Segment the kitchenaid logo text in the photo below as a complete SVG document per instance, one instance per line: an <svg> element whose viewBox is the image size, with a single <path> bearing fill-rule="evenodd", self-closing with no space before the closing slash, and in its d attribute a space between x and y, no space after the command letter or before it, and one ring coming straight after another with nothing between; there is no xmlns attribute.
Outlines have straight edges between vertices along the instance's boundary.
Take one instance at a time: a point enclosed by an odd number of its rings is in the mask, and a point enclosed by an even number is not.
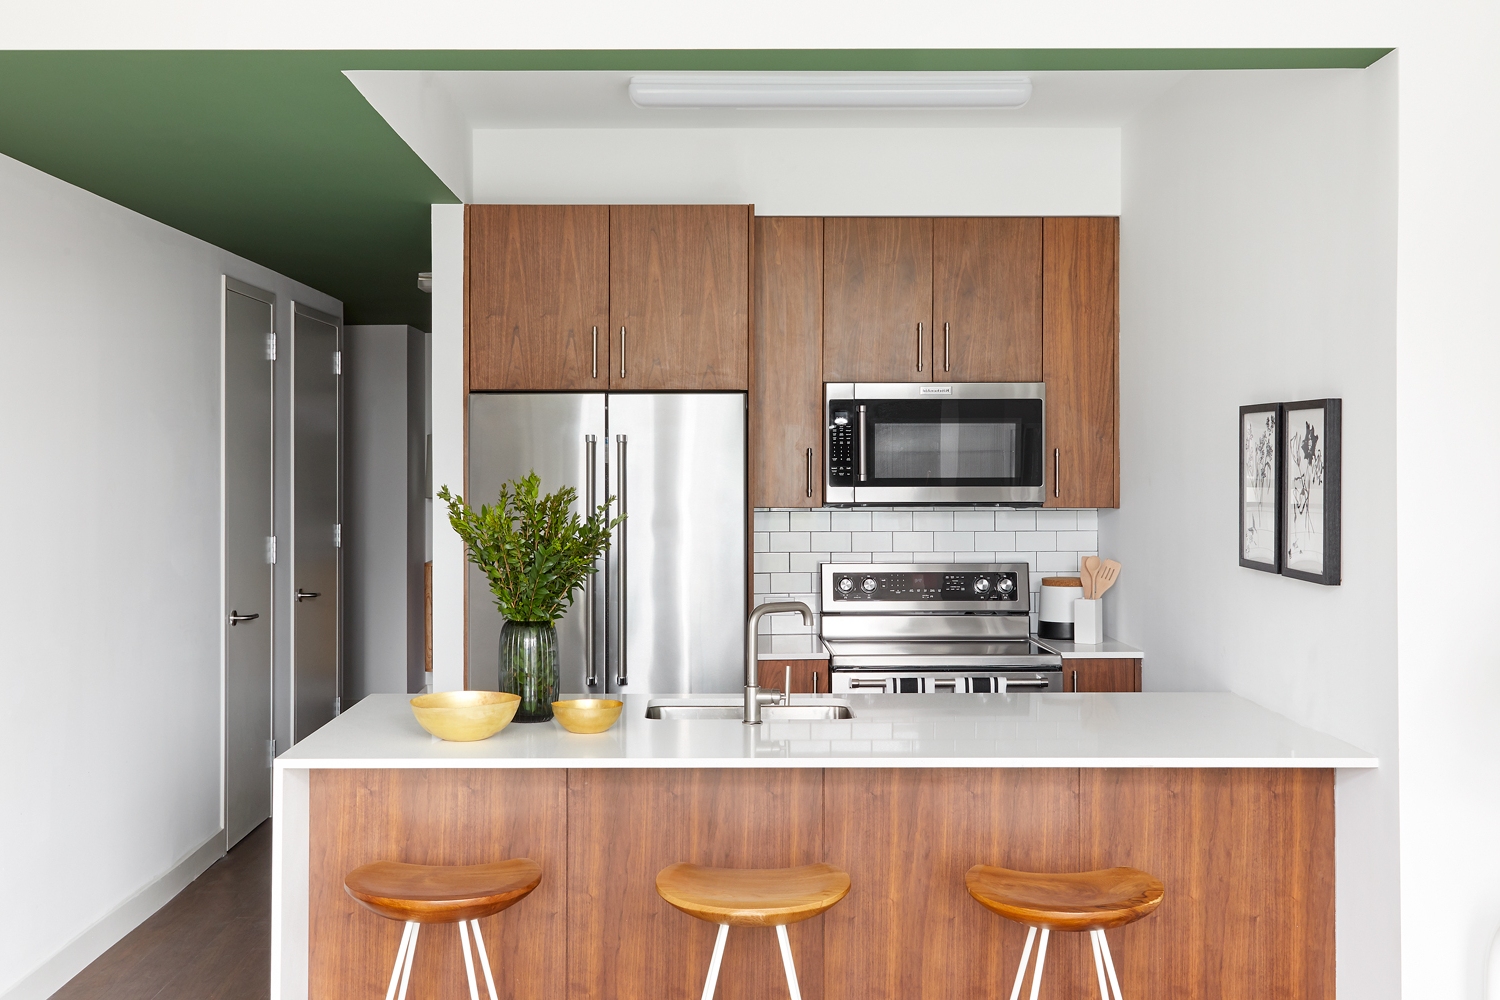
<svg viewBox="0 0 1500 1000"><path fill-rule="evenodd" d="M928 386L921 386L919 389L919 395L951 395L953 387L945 385L941 386L933 385Z"/></svg>

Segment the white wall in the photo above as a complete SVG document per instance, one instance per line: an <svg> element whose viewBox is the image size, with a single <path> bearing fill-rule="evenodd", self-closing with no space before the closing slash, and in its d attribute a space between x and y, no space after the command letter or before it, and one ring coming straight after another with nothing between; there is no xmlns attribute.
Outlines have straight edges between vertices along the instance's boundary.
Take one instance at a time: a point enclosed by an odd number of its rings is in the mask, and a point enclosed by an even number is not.
<svg viewBox="0 0 1500 1000"><path fill-rule="evenodd" d="M1121 238L1121 506L1100 514L1100 551L1126 567L1106 606L1110 634L1148 651L1147 690L1232 690L1285 715L1379 754L1379 771L1340 773L1337 785L1337 906L1340 996L1399 996L1399 924L1396 690L1396 332L1396 61L1393 55L1366 71L1197 74L1142 111L1124 130ZM1343 397L1343 586L1328 588L1237 566L1237 433L1239 404Z"/></svg>
<svg viewBox="0 0 1500 1000"><path fill-rule="evenodd" d="M221 274L279 293L282 330L291 297L338 314L339 302L18 163L0 156L0 300L6 304L0 334L0 468L7 470L0 505L5 534L0 610L5 695L0 700L0 855L6 892L25 906L0 912L0 996L45 997L222 851L221 758L220 492Z"/></svg>
<svg viewBox="0 0 1500 1000"><path fill-rule="evenodd" d="M1120 132L1113 128L879 129L676 129L481 129L473 131L473 182L475 203L755 204L757 215L1113 215L1119 212Z"/></svg>

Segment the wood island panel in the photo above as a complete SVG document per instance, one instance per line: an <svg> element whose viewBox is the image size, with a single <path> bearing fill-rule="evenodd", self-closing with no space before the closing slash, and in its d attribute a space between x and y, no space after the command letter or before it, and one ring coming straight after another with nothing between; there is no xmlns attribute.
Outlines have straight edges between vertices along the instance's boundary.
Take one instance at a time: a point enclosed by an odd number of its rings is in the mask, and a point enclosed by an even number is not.
<svg viewBox="0 0 1500 1000"><path fill-rule="evenodd" d="M786 867L824 861L821 769L575 769L570 772L568 800L569 819L568 994L581 1000L696 1000L701 994L718 927L675 910L656 893L655 876L669 864L685 861L714 867ZM715 1000L758 1000L785 995L786 985L773 928L733 928L728 936ZM787 928L804 999L823 1000L823 915Z"/></svg>
<svg viewBox="0 0 1500 1000"><path fill-rule="evenodd" d="M515 906L480 922L499 990L506 996L561 1000L566 993L567 771L558 769L314 769L310 775L309 930L309 997L319 1000L363 1000L384 995L404 926L364 909L345 892L342 879L358 865L380 860L433 865L486 863L527 856L542 865L540 886ZM421 929L409 997L467 997L467 983L456 925L433 924Z"/></svg>

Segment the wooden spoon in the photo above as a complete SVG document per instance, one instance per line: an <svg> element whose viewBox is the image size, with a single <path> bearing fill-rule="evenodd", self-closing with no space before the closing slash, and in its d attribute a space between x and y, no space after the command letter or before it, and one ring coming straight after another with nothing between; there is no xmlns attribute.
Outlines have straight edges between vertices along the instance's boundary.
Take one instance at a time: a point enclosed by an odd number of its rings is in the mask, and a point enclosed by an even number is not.
<svg viewBox="0 0 1500 1000"><path fill-rule="evenodd" d="M1096 582L1100 584L1096 596L1101 597L1116 581L1122 568L1121 564L1113 560L1104 560L1101 567L1096 575Z"/></svg>
<svg viewBox="0 0 1500 1000"><path fill-rule="evenodd" d="M1096 598L1097 575L1102 561L1096 556L1087 556L1081 561L1080 571L1083 581L1085 599L1092 599Z"/></svg>

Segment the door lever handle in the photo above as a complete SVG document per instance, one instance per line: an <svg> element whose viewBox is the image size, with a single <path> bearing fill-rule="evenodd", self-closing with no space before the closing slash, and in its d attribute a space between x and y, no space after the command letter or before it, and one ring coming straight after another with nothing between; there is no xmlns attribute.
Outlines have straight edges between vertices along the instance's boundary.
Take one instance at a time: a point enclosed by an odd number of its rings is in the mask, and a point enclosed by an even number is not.
<svg viewBox="0 0 1500 1000"><path fill-rule="evenodd" d="M228 622L231 627L235 626L240 622L258 619L259 613L242 615L236 610L233 610L228 617Z"/></svg>
<svg viewBox="0 0 1500 1000"><path fill-rule="evenodd" d="M295 595L295 599L299 603L305 599L314 599L321 596L321 592L308 592L298 588Z"/></svg>

